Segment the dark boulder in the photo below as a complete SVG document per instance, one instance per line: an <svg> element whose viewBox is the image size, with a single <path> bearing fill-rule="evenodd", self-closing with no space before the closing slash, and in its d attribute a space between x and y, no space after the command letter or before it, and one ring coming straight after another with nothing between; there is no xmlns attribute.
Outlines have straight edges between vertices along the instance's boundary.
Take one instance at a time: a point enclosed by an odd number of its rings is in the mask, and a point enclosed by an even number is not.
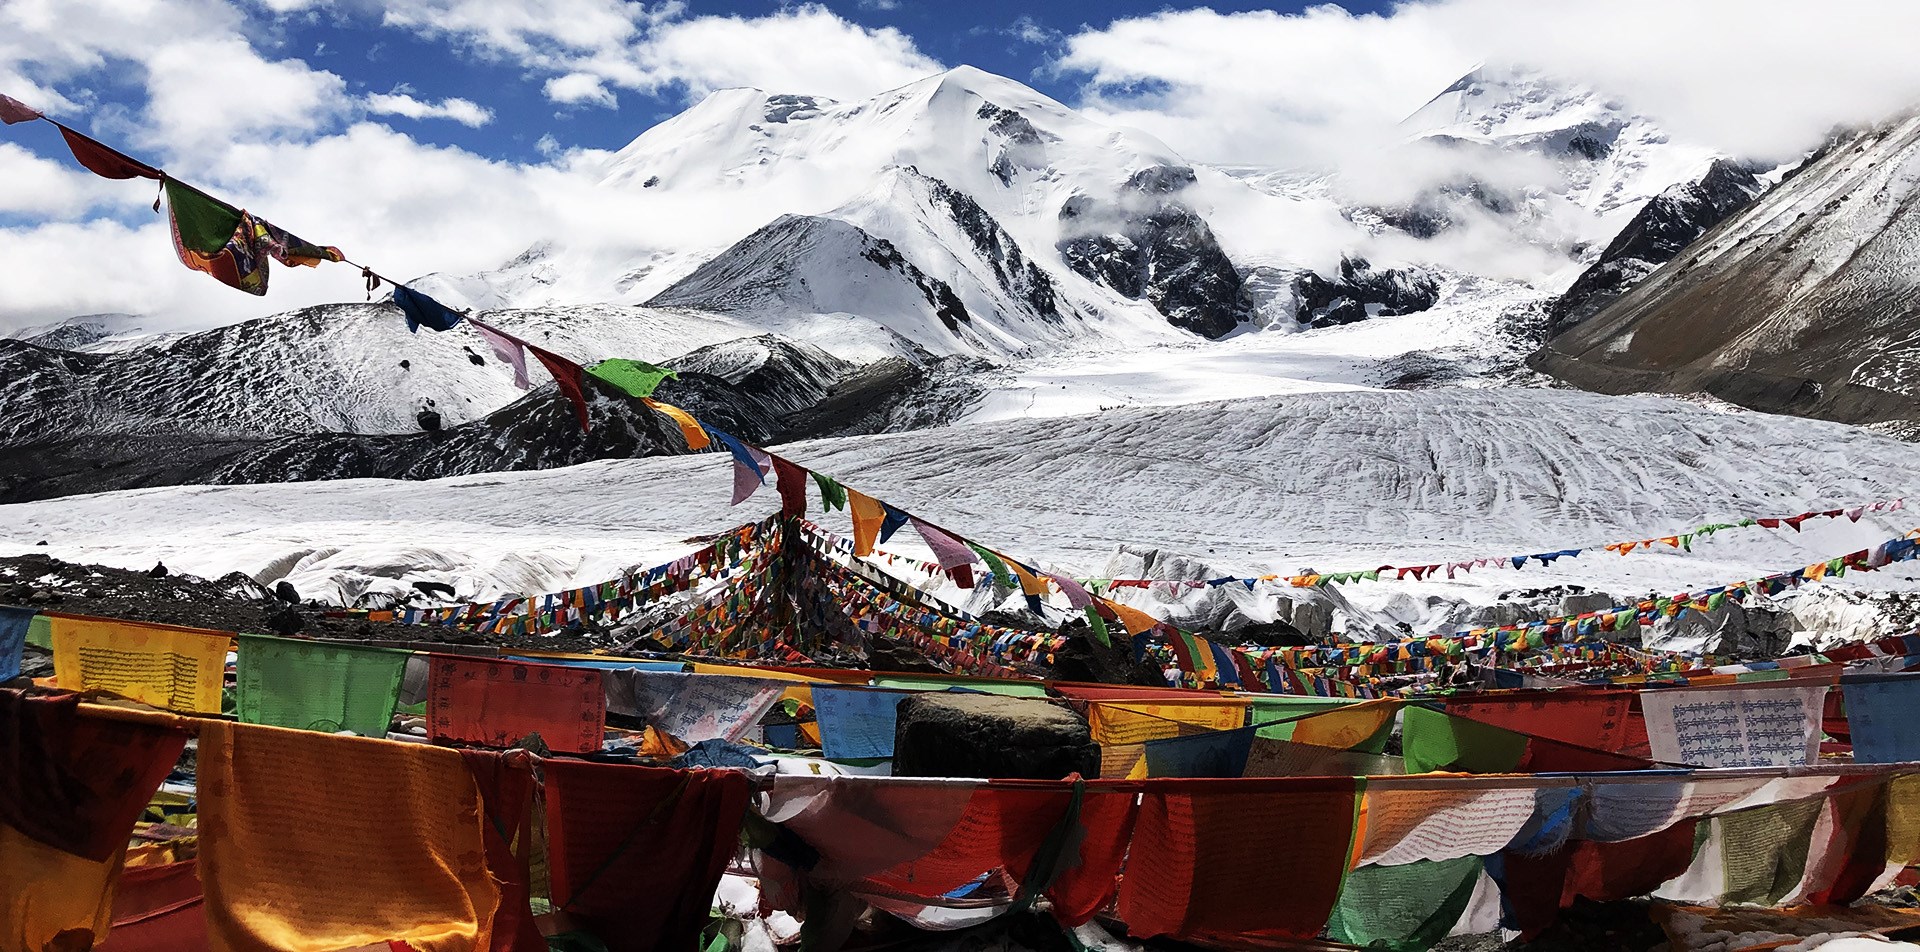
<svg viewBox="0 0 1920 952"><path fill-rule="evenodd" d="M301 600L296 588L284 579L276 583L274 590L275 597L282 601L292 605L298 605Z"/></svg>
<svg viewBox="0 0 1920 952"><path fill-rule="evenodd" d="M1064 706L1043 700L961 692L913 694L898 705L893 773L897 776L968 777L995 779L1059 779L1076 772L1089 777L1098 776L1100 754L1085 720Z"/></svg>

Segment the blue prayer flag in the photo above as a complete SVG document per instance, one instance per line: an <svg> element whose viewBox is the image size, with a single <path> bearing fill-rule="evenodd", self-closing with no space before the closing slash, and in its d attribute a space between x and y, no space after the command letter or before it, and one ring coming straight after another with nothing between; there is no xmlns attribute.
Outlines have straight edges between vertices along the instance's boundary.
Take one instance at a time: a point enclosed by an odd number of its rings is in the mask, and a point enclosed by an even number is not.
<svg viewBox="0 0 1920 952"><path fill-rule="evenodd" d="M0 683L19 677L24 643L35 612L31 608L0 607Z"/></svg>
<svg viewBox="0 0 1920 952"><path fill-rule="evenodd" d="M1890 763L1920 761L1920 729L1916 729L1913 711L1920 710L1920 674L1896 673L1843 676L1841 683L1855 763Z"/></svg>
<svg viewBox="0 0 1920 952"><path fill-rule="evenodd" d="M891 758L894 754L897 706L909 693L866 688L813 685L811 692L825 756L831 760L858 760Z"/></svg>

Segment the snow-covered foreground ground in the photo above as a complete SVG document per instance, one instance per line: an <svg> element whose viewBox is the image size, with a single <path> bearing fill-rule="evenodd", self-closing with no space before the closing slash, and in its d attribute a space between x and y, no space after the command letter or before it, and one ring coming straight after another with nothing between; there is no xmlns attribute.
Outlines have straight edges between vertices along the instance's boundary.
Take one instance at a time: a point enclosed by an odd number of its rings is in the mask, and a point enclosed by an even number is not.
<svg viewBox="0 0 1920 952"><path fill-rule="evenodd" d="M790 445L782 454L996 548L1080 575L1131 574L1139 559L1114 557L1123 542L1191 556L1211 574L1346 570L1557 550L1674 533L1707 522L1778 516L1920 494L1920 448L1838 425L1763 415L1718 413L1673 400L1537 390L1451 390L1422 392L1332 392L1005 422ZM731 465L725 455L705 454L423 482L355 480L322 483L139 490L0 507L0 551L141 568L155 563L210 578L238 569L269 583L284 577L309 597L330 598L427 579L451 581L464 598L540 592L597 581L689 551L684 539L768 515L778 504L770 487L736 509L727 505ZM1619 595L1670 593L1799 566L1875 544L1920 525L1920 510L1807 522L1802 532L1741 528L1696 541L1693 553L1594 554L1520 571L1481 568L1454 581L1365 583L1340 589L1357 605L1419 622L1430 599L1488 603L1502 591L1574 582ZM1915 571L1899 564L1884 572L1850 574L1840 586L1920 588ZM910 531L890 548L924 556ZM844 512L825 523L845 532Z"/></svg>

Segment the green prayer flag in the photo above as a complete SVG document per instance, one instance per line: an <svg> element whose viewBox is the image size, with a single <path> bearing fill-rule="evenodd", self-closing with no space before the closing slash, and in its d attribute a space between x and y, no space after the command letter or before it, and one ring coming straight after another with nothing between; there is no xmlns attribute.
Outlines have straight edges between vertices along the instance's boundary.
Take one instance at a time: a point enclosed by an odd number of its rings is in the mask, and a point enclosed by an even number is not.
<svg viewBox="0 0 1920 952"><path fill-rule="evenodd" d="M1782 803L1724 814L1713 821L1720 825L1726 892L1720 904L1751 903L1772 906L1791 892L1804 876L1815 824L1827 801L1821 797L1807 800Z"/></svg>
<svg viewBox="0 0 1920 952"><path fill-rule="evenodd" d="M823 511L843 510L847 508L848 497L844 487L831 477L818 472L812 472L811 475L819 490Z"/></svg>
<svg viewBox="0 0 1920 952"><path fill-rule="evenodd" d="M1003 696L1014 697L1045 698L1049 696L1044 682L1011 682L964 678L926 678L902 675L876 674L874 680L875 687L924 692L940 692L955 687Z"/></svg>
<svg viewBox="0 0 1920 952"><path fill-rule="evenodd" d="M635 398L645 398L650 396L665 379L677 379L677 372L642 361L618 358L601 361L586 370L588 374L610 384Z"/></svg>
<svg viewBox="0 0 1920 952"><path fill-rule="evenodd" d="M1482 861L1477 855L1442 861L1420 861L1394 866L1362 866L1348 872L1328 925L1329 936L1337 941L1364 947L1409 952L1428 949L1448 935L1470 901L1482 869Z"/></svg>
<svg viewBox="0 0 1920 952"><path fill-rule="evenodd" d="M1088 605L1085 609L1085 613L1092 631L1094 640L1103 646L1111 646L1110 637L1105 621L1098 613L1092 605Z"/></svg>
<svg viewBox="0 0 1920 952"><path fill-rule="evenodd" d="M1411 704L1402 711L1402 742L1407 774L1440 771L1476 773L1511 773L1526 753L1529 742L1526 735Z"/></svg>
<svg viewBox="0 0 1920 952"><path fill-rule="evenodd" d="M44 615L37 614L30 619L28 630L25 636L25 643L37 646L48 650L52 650L51 635L51 619Z"/></svg>
<svg viewBox="0 0 1920 952"><path fill-rule="evenodd" d="M333 732L345 730L363 736L384 738L395 709L409 652L340 643L279 638L241 633L238 637L237 688L237 716L244 723Z"/></svg>
<svg viewBox="0 0 1920 952"><path fill-rule="evenodd" d="M995 553L969 541L968 546L981 556L984 561L988 566L998 585L1009 588L1018 587L1018 581L1001 558Z"/></svg>
<svg viewBox="0 0 1920 952"><path fill-rule="evenodd" d="M182 246L203 255L212 255L222 250L233 237L241 222L241 211L192 187L167 177L164 185L174 229Z"/></svg>

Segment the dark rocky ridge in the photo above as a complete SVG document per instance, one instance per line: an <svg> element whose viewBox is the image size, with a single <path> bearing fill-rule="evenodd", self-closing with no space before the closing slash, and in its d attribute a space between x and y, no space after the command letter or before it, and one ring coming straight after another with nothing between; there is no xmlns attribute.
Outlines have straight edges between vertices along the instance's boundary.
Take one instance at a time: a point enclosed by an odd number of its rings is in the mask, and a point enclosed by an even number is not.
<svg viewBox="0 0 1920 952"><path fill-rule="evenodd" d="M1363 258L1343 257L1336 276L1331 279L1309 272L1295 279L1293 289L1297 298L1296 321L1316 327L1325 327L1353 323L1374 316L1391 316L1420 312L1433 307L1440 297L1440 285L1436 276L1419 269L1375 269Z"/></svg>
<svg viewBox="0 0 1920 952"><path fill-rule="evenodd" d="M1746 206L1766 188L1749 167L1726 159L1716 160L1700 181L1673 186L1646 204L1591 265L1550 308L1548 332L1556 334L1597 314L1660 265L1670 261L1699 236Z"/></svg>
<svg viewBox="0 0 1920 952"><path fill-rule="evenodd" d="M1059 213L1065 235L1058 246L1072 270L1129 298L1147 300L1174 325L1210 338L1222 337L1253 316L1252 300L1243 280L1202 217L1179 200L1178 194L1197 180L1193 169L1156 166L1133 174L1118 205L1083 194L1070 197Z"/></svg>
<svg viewBox="0 0 1920 952"><path fill-rule="evenodd" d="M553 468L602 459L687 453L683 438L670 420L588 377L591 430L581 433L571 403L550 383L482 419L436 431L399 435L319 433L284 436L211 435L187 430L118 431L52 426L31 435L0 440L0 504L83 493L164 485L255 483L357 478L427 479L486 472ZM809 346L769 337L712 345L673 361L682 375L662 385L660 396L715 426L758 444L896 428L896 414L914 421L942 422L963 407L970 391L942 382L966 376L948 371L942 361L860 369ZM86 356L43 350L42 359L57 361ZM64 418L57 405L48 405L48 419Z"/></svg>

